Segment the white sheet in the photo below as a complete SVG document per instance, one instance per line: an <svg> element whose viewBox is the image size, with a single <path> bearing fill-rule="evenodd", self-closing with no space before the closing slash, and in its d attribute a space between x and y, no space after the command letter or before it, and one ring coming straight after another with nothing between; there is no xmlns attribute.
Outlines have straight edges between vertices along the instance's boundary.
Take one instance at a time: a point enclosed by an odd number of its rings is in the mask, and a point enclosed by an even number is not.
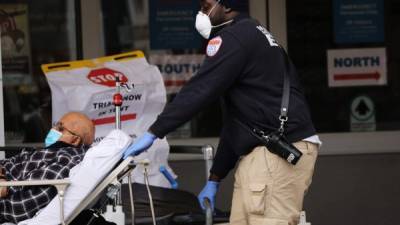
<svg viewBox="0 0 400 225"><path fill-rule="evenodd" d="M68 218L73 211L81 202L111 170L121 158L124 150L131 143L131 139L125 132L118 130L113 130L97 145L91 148L86 154L82 162L78 165L71 169L70 176L71 184L65 192L64 211L65 218ZM59 206L60 208L58 196L56 196L37 216L29 220L22 221L17 225L56 225L60 223Z"/></svg>
<svg viewBox="0 0 400 225"><path fill-rule="evenodd" d="M177 177L168 164L169 146L165 137L163 140L158 139L154 143L150 149L135 157L135 161L141 161L147 158L150 162L149 171L149 181L150 185L155 186L167 188L171 188L171 184L169 182L165 177L159 170L160 166L165 166L171 175L175 178ZM139 165L133 170L132 175L132 182L144 184L144 173L143 175L144 170L143 166Z"/></svg>

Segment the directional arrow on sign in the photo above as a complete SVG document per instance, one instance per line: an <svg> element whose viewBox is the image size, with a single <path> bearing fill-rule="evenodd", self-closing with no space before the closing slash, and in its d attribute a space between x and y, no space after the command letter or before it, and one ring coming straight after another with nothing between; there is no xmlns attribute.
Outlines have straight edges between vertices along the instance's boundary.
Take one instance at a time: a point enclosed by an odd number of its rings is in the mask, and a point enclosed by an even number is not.
<svg viewBox="0 0 400 225"><path fill-rule="evenodd" d="M370 112L370 110L365 101L363 100L362 99L358 105L355 110L360 114L358 115L364 116Z"/></svg>
<svg viewBox="0 0 400 225"><path fill-rule="evenodd" d="M334 75L334 79L335 81L344 80L379 80L381 76L381 74L377 71L373 73L361 73L343 74L336 74Z"/></svg>

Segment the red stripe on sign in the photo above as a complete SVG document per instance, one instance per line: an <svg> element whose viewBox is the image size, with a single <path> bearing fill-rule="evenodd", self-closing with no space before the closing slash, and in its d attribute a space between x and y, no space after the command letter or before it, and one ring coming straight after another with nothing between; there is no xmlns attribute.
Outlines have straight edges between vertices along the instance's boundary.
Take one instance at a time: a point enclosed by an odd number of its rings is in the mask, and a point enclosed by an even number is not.
<svg viewBox="0 0 400 225"><path fill-rule="evenodd" d="M115 117L105 117L107 118L102 118L93 120L93 123L96 125L102 125L106 124L115 123ZM121 115L121 121L134 120L135 120L137 115L135 114L127 114L125 115Z"/></svg>
<svg viewBox="0 0 400 225"><path fill-rule="evenodd" d="M368 80L373 79L378 80L380 77L381 76L380 73L376 72L374 73L368 73L350 74L335 74L334 76L334 80Z"/></svg>
<svg viewBox="0 0 400 225"><path fill-rule="evenodd" d="M188 82L185 80L165 80L164 83L166 87L175 86L182 86L186 83Z"/></svg>

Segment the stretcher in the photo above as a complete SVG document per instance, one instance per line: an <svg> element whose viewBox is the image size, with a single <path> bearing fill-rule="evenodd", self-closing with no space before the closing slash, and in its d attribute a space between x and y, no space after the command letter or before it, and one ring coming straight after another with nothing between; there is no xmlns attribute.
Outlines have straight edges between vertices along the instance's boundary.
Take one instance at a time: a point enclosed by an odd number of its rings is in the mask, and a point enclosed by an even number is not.
<svg viewBox="0 0 400 225"><path fill-rule="evenodd" d="M113 99L116 110L116 129L112 131L97 145L89 149L81 163L73 168L71 170L69 179L57 180L26 181L8 182L0 182L0 186L20 186L43 185L52 185L57 188L58 194L45 208L38 212L34 218L18 223L18 225L46 225L71 224L76 217L85 209L92 207L103 194L107 188L112 187L120 188L122 179L126 177L131 178L130 173L136 166L140 164L146 168L150 162L134 162L134 157L129 157L125 160L121 160L123 152L131 143L131 139L127 134L120 130L120 108L122 104L122 99L120 93L120 84L118 77L116 83L117 92ZM206 163L206 168L207 178L213 157L213 150L211 146L206 146L202 149ZM151 208L151 223L156 225L156 221L161 219L155 217L153 202L151 193L147 179L145 179L149 198L149 204ZM211 225L213 218L212 211L209 203L205 202L207 207L205 217L202 222ZM131 209L131 225L135 222L134 204L133 200L132 185L129 184L130 201ZM198 204L196 199L192 204ZM152 148L156 147L157 143L155 143Z"/></svg>
<svg viewBox="0 0 400 225"><path fill-rule="evenodd" d="M131 142L131 138L121 130L113 130L97 145L89 149L81 163L71 169L69 179L62 180L42 181L1 182L0 186L5 186L16 185L20 186L25 185L54 185L58 187L64 186L59 189L59 194L42 210L33 218L19 223L24 225L41 224L47 224L51 225L60 224L69 224L75 216L84 208L89 206L94 196L99 194L112 180L125 171L133 169L133 165L131 164L132 158L128 158L124 161L120 162L124 150L128 147Z"/></svg>
<svg viewBox="0 0 400 225"><path fill-rule="evenodd" d="M85 209L91 208L110 186L118 186L120 180L129 175L130 171L138 165L148 163L144 162L134 163L132 156L124 160L120 160L123 152L130 143L130 138L122 131L118 130L114 130L101 142L96 146L90 149L82 162L71 170L71 174L70 179L42 181L2 182L0 186L31 185L53 185L57 187L59 194L52 200L48 206L41 211L32 219L18 223L21 225L42 225L69 224ZM199 207L196 196L191 193L179 190L151 187L156 215L154 215L157 224L171 224L175 225L190 224L205 224L210 225L214 222L227 222L229 215L223 213L216 216L212 214L210 206L208 207L205 214ZM124 208L127 215L127 224L148 225L153 224L153 219L149 209L150 203L149 199L146 195L146 187L137 187L138 184L133 184L133 198L127 193L132 191L129 188L130 184L122 184L122 194ZM206 163L206 173L208 173L212 163L213 155L213 148L208 145L203 146L173 146L171 152L175 153L190 154L203 154L203 159ZM181 204L180 209L175 209L165 213L159 213L157 207L176 204ZM131 204L131 199L134 200L135 211L129 215L129 208ZM303 214L300 224L307 224ZM79 177L80 174L89 174L89 176ZM79 190L86 190L78 196ZM86 179L93 178L95 176L99 179ZM156 194L159 192L163 193L160 195ZM88 183L81 183L85 180Z"/></svg>
<svg viewBox="0 0 400 225"><path fill-rule="evenodd" d="M128 177L133 168L140 164L147 164L143 162L134 163L132 156L124 160L120 160L124 151L129 145L131 141L130 137L121 130L114 130L97 145L91 148L87 153L83 161L71 170L70 178L61 180L55 180L4 182L0 183L0 186L45 185L53 185L57 187L59 194L42 210L33 218L19 223L19 225L44 225L69 224L85 209L91 208L104 193L109 186L117 186L124 177ZM210 206L207 210L205 218L198 204L197 199L193 194L189 194L193 197L186 203L195 205L194 210L188 212L189 215L181 211L180 213L174 213L168 216L157 216L156 221L160 221L167 218L176 221L172 224L199 224L198 221L207 222L206 224L212 224L212 215ZM203 152L205 159L212 160L212 149L209 145L204 147L186 148L186 151L181 150L180 153L199 153L199 150ZM144 216L140 217L136 217L136 224L152 224L153 218ZM175 190L169 190L163 189L169 193L175 192L175 195L183 196L185 191ZM138 192L137 196L141 198L145 197L145 192L139 192L139 189L134 188L134 192ZM126 221L130 224L135 220L135 213L131 213L131 219ZM137 198L132 198L125 193L124 199L131 199L140 202ZM146 202L148 211L150 203L147 198ZM153 191L157 187L151 187Z"/></svg>

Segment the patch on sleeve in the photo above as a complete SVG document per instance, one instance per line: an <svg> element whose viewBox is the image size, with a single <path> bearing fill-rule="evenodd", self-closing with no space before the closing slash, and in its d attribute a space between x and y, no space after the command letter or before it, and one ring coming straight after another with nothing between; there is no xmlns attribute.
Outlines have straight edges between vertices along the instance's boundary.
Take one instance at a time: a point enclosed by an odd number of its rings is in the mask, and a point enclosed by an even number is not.
<svg viewBox="0 0 400 225"><path fill-rule="evenodd" d="M206 51L207 56L211 57L217 54L222 44L222 38L219 36L214 38L209 41L207 46Z"/></svg>

